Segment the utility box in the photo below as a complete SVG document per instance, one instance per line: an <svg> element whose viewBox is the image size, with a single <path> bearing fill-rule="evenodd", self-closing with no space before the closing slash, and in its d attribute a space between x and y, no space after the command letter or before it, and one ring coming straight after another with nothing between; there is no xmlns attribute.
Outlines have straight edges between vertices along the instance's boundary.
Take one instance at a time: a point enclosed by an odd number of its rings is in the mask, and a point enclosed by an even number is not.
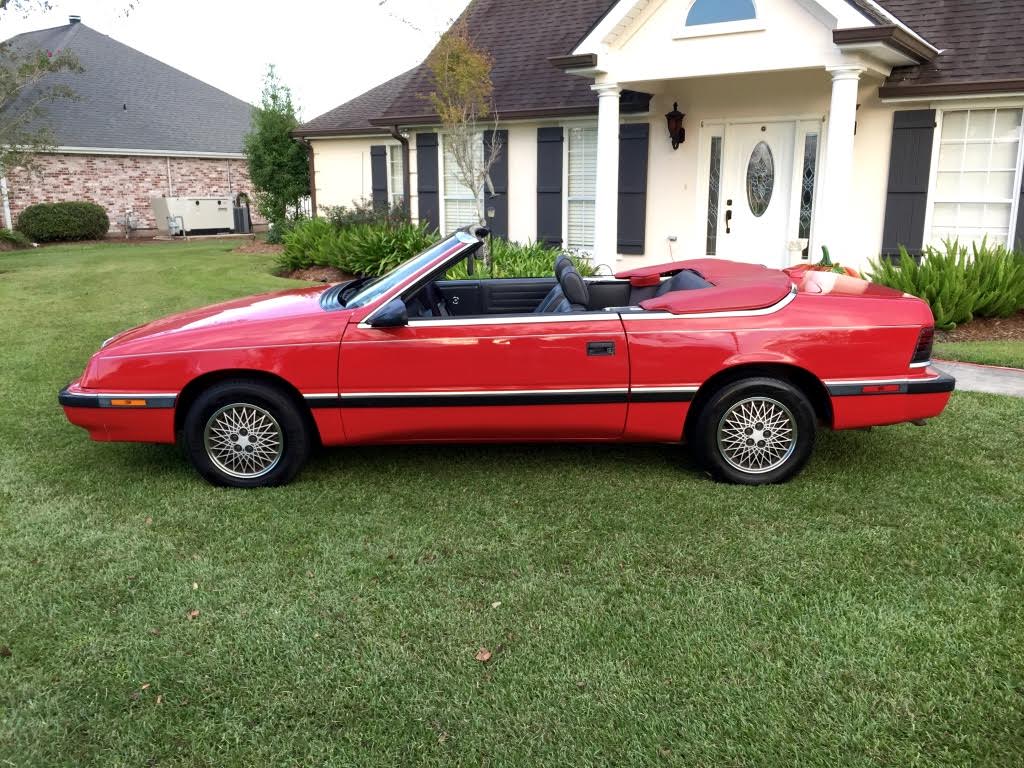
<svg viewBox="0 0 1024 768"><path fill-rule="evenodd" d="M219 198L209 197L153 197L150 203L158 226L167 227L169 234L176 234L167 222L174 221L179 222L185 234L216 234L233 232L235 225L234 202L228 197Z"/></svg>

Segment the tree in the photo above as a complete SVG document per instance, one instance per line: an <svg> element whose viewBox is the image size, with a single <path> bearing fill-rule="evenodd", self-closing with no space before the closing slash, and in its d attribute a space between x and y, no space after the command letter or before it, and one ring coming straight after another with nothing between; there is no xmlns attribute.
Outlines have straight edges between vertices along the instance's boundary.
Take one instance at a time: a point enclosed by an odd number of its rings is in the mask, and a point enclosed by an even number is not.
<svg viewBox="0 0 1024 768"><path fill-rule="evenodd" d="M428 97L443 126L445 147L455 161L457 180L474 194L480 224L487 224L483 201L485 187L493 193L490 172L502 149L495 133L488 157L484 150L481 135L484 129L494 129L498 126L493 106L492 59L487 53L477 48L470 38L465 21L460 21L443 36L428 58L427 64L433 76L434 88Z"/></svg>
<svg viewBox="0 0 1024 768"><path fill-rule="evenodd" d="M290 89L278 79L275 69L272 65L267 68L260 107L253 109L252 128L245 138L244 146L258 210L271 223L279 225L287 219L289 209L295 209L303 198L310 194L310 181L307 155L304 147L291 137L291 133L299 124Z"/></svg>
<svg viewBox="0 0 1024 768"><path fill-rule="evenodd" d="M71 87L64 83L53 81L52 75L83 71L76 57L68 51L35 50L31 51L20 49L8 41L0 44L0 171L17 167L32 168L36 155L53 150L54 138L52 131L45 121L46 113L45 106L57 100L78 98Z"/></svg>

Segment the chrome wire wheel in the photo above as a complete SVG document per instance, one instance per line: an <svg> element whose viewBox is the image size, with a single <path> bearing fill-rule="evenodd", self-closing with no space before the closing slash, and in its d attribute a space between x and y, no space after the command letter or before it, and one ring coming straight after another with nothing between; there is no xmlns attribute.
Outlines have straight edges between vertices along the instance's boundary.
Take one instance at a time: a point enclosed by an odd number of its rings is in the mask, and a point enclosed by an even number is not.
<svg viewBox="0 0 1024 768"><path fill-rule="evenodd" d="M272 471L282 459L284 445L282 429L272 414L263 408L250 404L237 403L222 407L208 419L204 432L204 445L207 456L218 469L232 477L242 479L253 479L262 477Z"/></svg>
<svg viewBox="0 0 1024 768"><path fill-rule="evenodd" d="M766 474L783 466L794 453L797 447L797 424L793 414L784 404L770 397L751 397L738 402L728 409L719 423L717 434L718 449L728 464L742 472L752 474Z"/></svg>

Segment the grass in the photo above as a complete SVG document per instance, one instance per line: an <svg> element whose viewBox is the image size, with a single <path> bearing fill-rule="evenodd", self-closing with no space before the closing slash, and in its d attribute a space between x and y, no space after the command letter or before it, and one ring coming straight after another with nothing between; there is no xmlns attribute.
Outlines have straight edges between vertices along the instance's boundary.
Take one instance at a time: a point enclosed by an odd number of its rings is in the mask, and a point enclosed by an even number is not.
<svg viewBox="0 0 1024 768"><path fill-rule="evenodd" d="M474 765L877 766L1008 766L1024 755L1024 524L1024 400L961 394L932 426L823 435L807 472L789 486L756 490L714 485L695 470L683 449L671 446L340 449L320 454L293 487L256 492L219 491L199 481L174 448L95 444L65 422L54 397L106 336L167 311L288 284L267 274L272 258L232 255L224 245L58 247L0 257L0 766ZM494 653L487 665L473 660L481 646Z"/></svg>
<svg viewBox="0 0 1024 768"><path fill-rule="evenodd" d="M942 359L1024 369L1024 341L1018 340L999 340L997 341L983 341L940 343L935 344L935 357Z"/></svg>

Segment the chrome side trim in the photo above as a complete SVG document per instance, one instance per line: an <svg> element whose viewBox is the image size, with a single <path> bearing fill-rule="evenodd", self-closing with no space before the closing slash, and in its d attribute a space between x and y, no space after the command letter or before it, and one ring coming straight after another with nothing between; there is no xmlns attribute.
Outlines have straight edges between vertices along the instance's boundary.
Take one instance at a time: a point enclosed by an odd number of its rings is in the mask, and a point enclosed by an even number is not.
<svg viewBox="0 0 1024 768"><path fill-rule="evenodd" d="M751 310L681 314L676 314L664 312L649 312L634 314L623 313L622 318L624 322L660 321L678 319L707 319L767 316L778 312L786 308L796 299L799 290L793 285L789 294L774 305L763 309Z"/></svg>
<svg viewBox="0 0 1024 768"><path fill-rule="evenodd" d="M331 396L343 399L350 399L371 397L376 398L437 397L474 397L496 395L577 395L600 394L625 394L630 391L626 388L589 388L587 389L541 389L523 390L519 389L511 390L502 389L462 391L433 391L373 392L350 392ZM312 396L316 398L323 398L328 396Z"/></svg>
<svg viewBox="0 0 1024 768"><path fill-rule="evenodd" d="M825 386L870 386L903 385L933 382L939 380L942 376L936 376L932 377L908 378L906 377L882 379L829 380L824 381Z"/></svg>
<svg viewBox="0 0 1024 768"><path fill-rule="evenodd" d="M691 394L699 391L699 385L688 385L684 386L662 387L634 387L629 390L633 393L645 394L676 393Z"/></svg>
<svg viewBox="0 0 1024 768"><path fill-rule="evenodd" d="M929 367L933 364L931 360L925 362L919 363L912 363L910 366L911 369L925 369Z"/></svg>
<svg viewBox="0 0 1024 768"><path fill-rule="evenodd" d="M162 399L177 398L180 393L99 393L76 391L74 392L68 392L76 397L85 397L97 399Z"/></svg>
<svg viewBox="0 0 1024 768"><path fill-rule="evenodd" d="M598 322L619 322L619 315L615 313L599 313L564 314L554 315L528 315L461 318L422 320L410 320L407 327L469 327L501 325ZM372 327L360 322L358 327L362 329Z"/></svg>

